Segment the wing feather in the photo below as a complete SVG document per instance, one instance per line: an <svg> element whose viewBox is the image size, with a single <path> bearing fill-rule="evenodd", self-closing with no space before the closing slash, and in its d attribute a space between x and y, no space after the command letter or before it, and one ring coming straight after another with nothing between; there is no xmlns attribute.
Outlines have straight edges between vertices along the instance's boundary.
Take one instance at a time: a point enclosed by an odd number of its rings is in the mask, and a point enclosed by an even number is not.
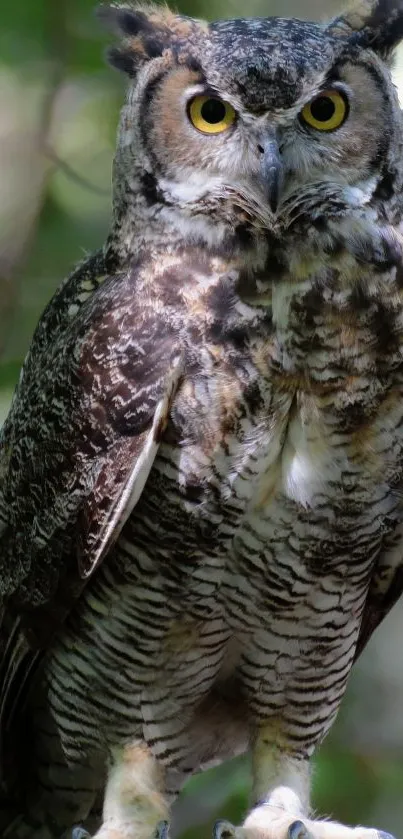
<svg viewBox="0 0 403 839"><path fill-rule="evenodd" d="M80 530L83 547L79 553L79 565L80 573L83 578L89 577L111 548L136 505L142 493L156 457L163 433L167 424L172 403L183 368L182 356L180 354L172 363L170 372L166 380L164 393L156 408L150 429L135 438L129 438L121 441L108 452L108 457L99 472L95 486L85 501L80 515L81 523ZM100 520L99 511L104 498L108 498L108 505Z"/></svg>
<svg viewBox="0 0 403 839"><path fill-rule="evenodd" d="M90 578L109 551L145 489L182 375L183 357L177 335L150 292L141 294L141 270L147 271L145 262L135 264L130 270L108 277L100 255L84 264L60 290L46 310L36 332L11 409L0 438L0 613L5 613L0 631L0 705L3 716L0 725L3 733L10 728L41 655Z"/></svg>

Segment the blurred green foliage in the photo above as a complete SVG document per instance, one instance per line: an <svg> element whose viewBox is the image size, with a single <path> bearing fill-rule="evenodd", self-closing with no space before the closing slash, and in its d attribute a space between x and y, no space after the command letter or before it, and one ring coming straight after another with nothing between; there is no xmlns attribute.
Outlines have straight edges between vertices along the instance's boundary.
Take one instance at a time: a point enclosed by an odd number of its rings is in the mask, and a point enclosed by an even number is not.
<svg viewBox="0 0 403 839"><path fill-rule="evenodd" d="M101 245L108 229L111 208L110 181L117 120L124 89L123 79L104 65L103 52L107 39L94 18L94 0L2 0L0 24L0 350L0 422L4 419L18 373L38 317L58 284L83 254ZM336 727L322 749L313 775L314 805L318 813L331 815L351 823L373 823L399 835L403 834L403 653L399 640L403 624L398 610L387 622L357 668ZM194 779L185 790L175 816L176 830L188 839L203 839L217 817L240 821L247 805L249 789L248 760L239 759ZM314 18L332 13L338 6L337 0L250 0L246 8L249 15L280 14ZM230 17L246 14L242 0L181 0L178 5L180 12L207 17Z"/></svg>

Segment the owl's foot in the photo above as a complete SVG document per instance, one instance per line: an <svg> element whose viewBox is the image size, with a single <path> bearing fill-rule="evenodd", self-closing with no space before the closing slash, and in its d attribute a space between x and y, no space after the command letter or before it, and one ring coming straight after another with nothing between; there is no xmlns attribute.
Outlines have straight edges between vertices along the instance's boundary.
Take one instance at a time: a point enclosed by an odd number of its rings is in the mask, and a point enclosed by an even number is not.
<svg viewBox="0 0 403 839"><path fill-rule="evenodd" d="M296 819L295 815L288 814L281 808L268 804L256 808L248 817L242 827L234 827L231 823L222 821L216 823L213 835L215 839L395 839L390 834L374 829L368 829L360 827L352 828L334 822L306 819Z"/></svg>

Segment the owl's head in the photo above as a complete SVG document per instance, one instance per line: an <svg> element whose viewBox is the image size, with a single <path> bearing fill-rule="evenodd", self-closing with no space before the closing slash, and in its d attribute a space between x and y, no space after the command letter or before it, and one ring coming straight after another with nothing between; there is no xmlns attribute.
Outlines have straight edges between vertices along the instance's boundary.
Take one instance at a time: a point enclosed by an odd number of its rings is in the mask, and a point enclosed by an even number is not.
<svg viewBox="0 0 403 839"><path fill-rule="evenodd" d="M285 232L303 218L307 224L325 214L344 216L360 207L396 222L401 214L403 132L399 106L389 69L390 56L403 35L403 0L360 0L351 11L326 24L271 18L227 20L210 23L175 15L165 7L123 2L101 7L101 14L121 38L121 43L109 51L109 61L129 76L129 90L121 121L116 162L115 210L122 215L140 204L149 219L160 218L180 227L183 233L214 242L228 230L263 235L265 230Z"/></svg>

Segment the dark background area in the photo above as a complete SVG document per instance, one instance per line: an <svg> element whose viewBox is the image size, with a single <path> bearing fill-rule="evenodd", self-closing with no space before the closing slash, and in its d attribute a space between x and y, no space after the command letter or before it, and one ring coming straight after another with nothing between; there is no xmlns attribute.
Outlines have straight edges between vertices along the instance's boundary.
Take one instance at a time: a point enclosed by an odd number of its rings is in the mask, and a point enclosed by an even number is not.
<svg viewBox="0 0 403 839"><path fill-rule="evenodd" d="M18 373L38 317L58 284L84 254L101 245L109 226L111 168L118 115L124 93L124 79L104 65L103 52L108 38L95 20L93 0L1 0L0 17L0 422L4 419ZM316 759L313 782L316 813L348 822L377 826L403 837L403 610L399 604L372 641L355 669L339 719ZM220 816L239 822L247 805L249 776L247 760L241 759L194 779L185 791L175 813L176 830L189 839L210 836L212 822ZM329 16L340 8L334 0L265 0L249 0L246 11L251 15L277 14L312 18ZM243 16L246 6L239 0L183 0L177 4L182 13L210 18ZM402 76L398 59L395 70L397 84Z"/></svg>

